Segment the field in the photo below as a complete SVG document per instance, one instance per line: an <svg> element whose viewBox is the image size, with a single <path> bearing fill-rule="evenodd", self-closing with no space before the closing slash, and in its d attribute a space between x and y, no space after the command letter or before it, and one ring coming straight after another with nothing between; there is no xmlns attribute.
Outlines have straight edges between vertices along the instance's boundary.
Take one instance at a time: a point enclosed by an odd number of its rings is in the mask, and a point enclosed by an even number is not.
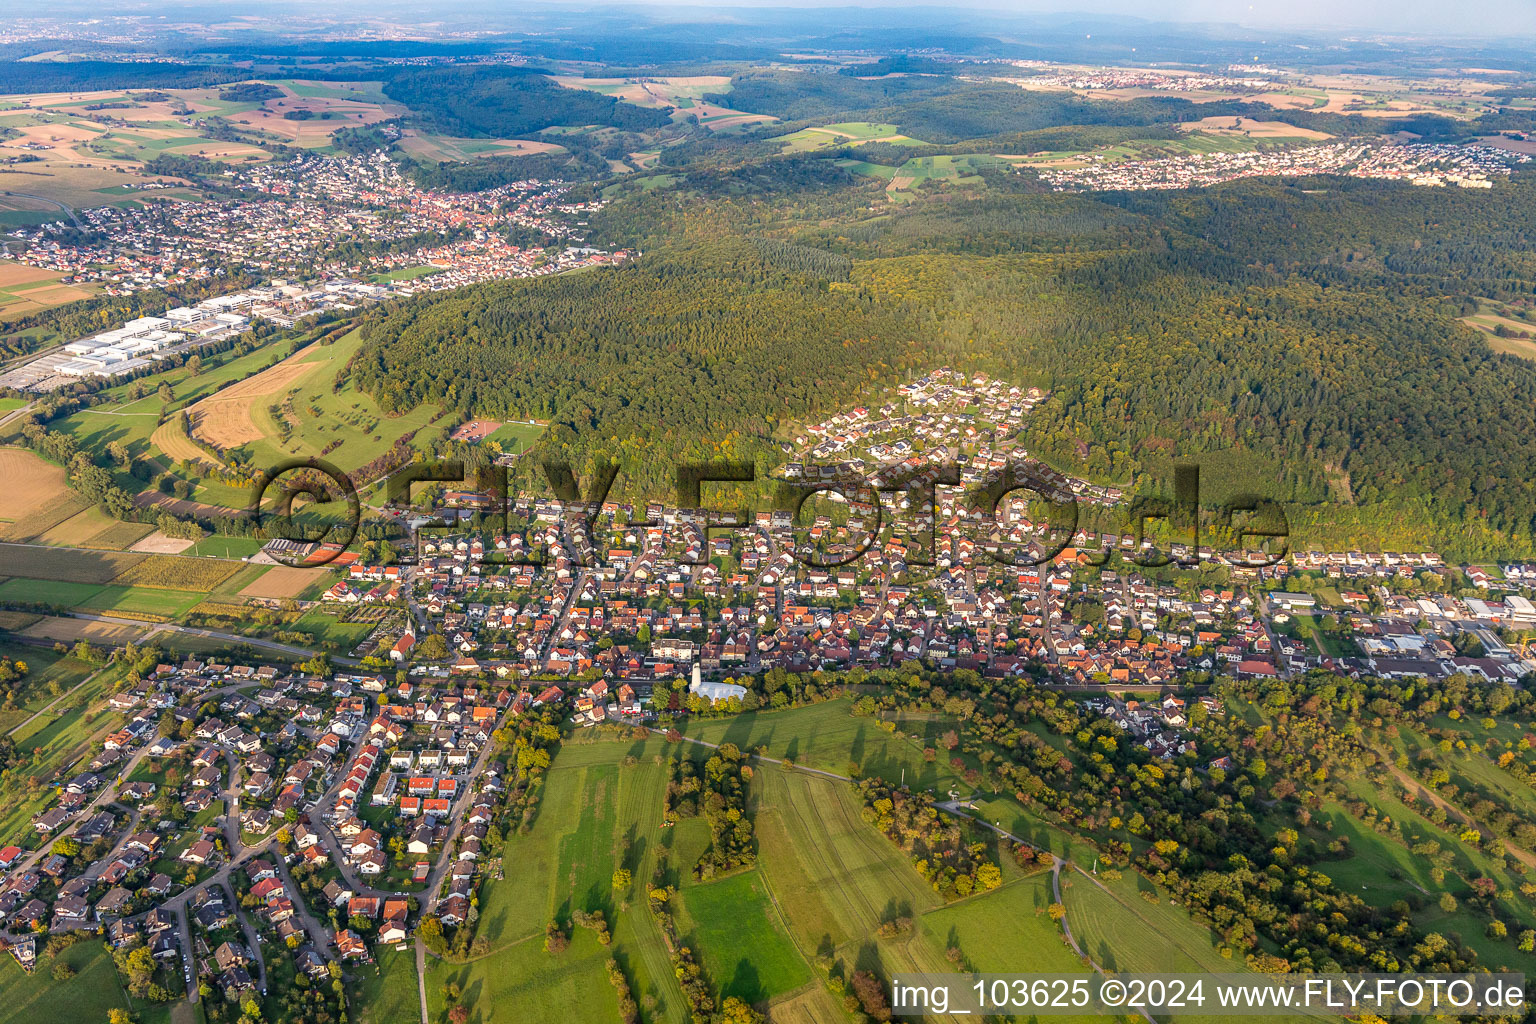
<svg viewBox="0 0 1536 1024"><path fill-rule="evenodd" d="M324 350L309 346L290 358L203 399L188 409L194 435L221 448L237 447L251 441L261 440L266 434L253 421L253 410L267 399L280 394L321 370L329 361Z"/></svg>
<svg viewBox="0 0 1536 1024"><path fill-rule="evenodd" d="M362 967L357 972L360 976L349 1001L364 1008L354 1019L361 1024L390 1024L419 1018L419 997L414 955L408 945L406 952L396 952L390 947L380 947L376 953L377 967Z"/></svg>
<svg viewBox="0 0 1536 1024"><path fill-rule="evenodd" d="M660 824L666 773L654 757L663 747L654 741L647 744L600 742L567 745L547 776L541 809L530 833L509 836L502 861L517 868L505 880L488 879L481 894L479 932L495 952L464 969L433 963L428 984L430 996L452 977L467 991L472 984L481 986L480 1006L504 1004L510 1015L489 1019L611 1020L613 995L602 968L607 955L617 955L626 965L637 999L649 995L658 1000L654 1020L684 1024L687 1015L659 933L642 901L631 898L628 910L619 906L611 885L611 873L621 862L630 867L637 881L649 878ZM556 959L543 950L543 929L552 916L568 920L572 911L603 909L616 939L611 951L602 949L591 931L576 928L570 948Z"/></svg>
<svg viewBox="0 0 1536 1024"><path fill-rule="evenodd" d="M372 276L373 283L382 283L390 281L413 280L443 272L440 268L428 265L420 265L421 266L405 267Z"/></svg>
<svg viewBox="0 0 1536 1024"><path fill-rule="evenodd" d="M172 555L149 555L117 576L113 582L121 585L176 590L211 591L241 567L239 563L222 560L186 558Z"/></svg>
<svg viewBox="0 0 1536 1024"><path fill-rule="evenodd" d="M1242 117L1208 117L1197 121L1187 122L1179 125L1180 130L1218 135L1228 135L1235 134L1264 139L1281 139L1291 141L1324 141L1334 137L1326 133L1299 127L1278 121L1263 121Z"/></svg>
<svg viewBox="0 0 1536 1024"><path fill-rule="evenodd" d="M1004 161L999 157L982 154L967 155L945 155L911 158L893 173L889 188L895 190L917 187L931 180L952 181L962 185L977 180L976 176L982 167L1003 165Z"/></svg>
<svg viewBox="0 0 1536 1024"><path fill-rule="evenodd" d="M114 666L97 673L74 689L47 713L36 717L12 733L10 737L23 760L23 775L48 783L89 751L93 737L107 729L116 719L92 710L124 673L122 668ZM46 786L36 788L13 786L0 793L0 844L13 843L31 848L38 842L37 835L30 827L30 819L53 799L53 792Z"/></svg>
<svg viewBox="0 0 1536 1024"><path fill-rule="evenodd" d="M1494 351L1536 361L1536 323L1517 318L1514 314L1518 312L1491 300L1481 300L1476 314L1462 318L1462 322L1479 331L1485 341ZM1509 337L1502 337L1496 333L1501 327Z"/></svg>
<svg viewBox="0 0 1536 1024"><path fill-rule="evenodd" d="M298 598L308 590L326 579L328 575L328 569L309 569L279 565L271 568L258 579L238 592L241 597L275 599Z"/></svg>
<svg viewBox="0 0 1536 1024"><path fill-rule="evenodd" d="M54 698L54 683L61 692L67 692L86 678L94 669L89 664L44 648L12 643L0 643L0 653L27 664L29 670L16 692L15 708L11 709L0 709L0 736L8 734L34 713L47 706Z"/></svg>
<svg viewBox="0 0 1536 1024"><path fill-rule="evenodd" d="M111 518L97 506L90 506L33 539L37 543L51 545L74 546L107 550L128 550L154 529L149 525L122 521Z"/></svg>
<svg viewBox="0 0 1536 1024"><path fill-rule="evenodd" d="M43 616L35 622L20 629L20 634L28 637L70 643L83 639L100 644L119 644L139 638L147 627L123 623L100 622L82 619L50 616Z"/></svg>
<svg viewBox="0 0 1536 1024"><path fill-rule="evenodd" d="M27 604L38 604L106 614L121 613L128 616L163 620L183 613L202 599L202 593L158 588L103 585L43 579L12 579L0 584L0 601Z"/></svg>
<svg viewBox="0 0 1536 1024"><path fill-rule="evenodd" d="M333 393L330 376L355 352L362 338L354 331L330 345L312 344L284 358L288 345L281 341L238 357L207 361L196 377L184 366L103 391L109 401L54 421L52 428L72 434L85 450L102 450L112 441L120 441L134 456L154 459L167 467L182 460L208 461L211 456L183 433L178 415L156 426L163 404L155 392L162 382L172 387L174 408L186 407L197 437L225 446L246 446L257 465L270 465L296 455L324 457L349 471L358 468L384 453L403 435L422 433L421 443L437 433L428 426L437 413L436 407L422 406L396 418L382 414L373 399L347 386ZM194 499L222 507L243 508L249 504L249 491L206 478L198 481Z"/></svg>
<svg viewBox="0 0 1536 1024"><path fill-rule="evenodd" d="M403 134L399 144L400 149L414 157L431 162L466 161L488 156L507 156L562 152L564 147L549 142L515 139L473 139L423 133L414 129L408 129Z"/></svg>
<svg viewBox="0 0 1536 1024"><path fill-rule="evenodd" d="M83 502L78 502L67 486L63 468L53 465L24 448L0 448L0 477L7 482L0 499L0 539L15 540L27 539L47 530L83 507Z"/></svg>
<svg viewBox="0 0 1536 1024"><path fill-rule="evenodd" d="M312 345L264 371L196 402L189 410L195 435L222 447L248 446L258 464L272 464L292 456L318 456L327 448L326 458L348 471L363 465L387 451L402 435L425 429L439 410L423 405L395 418L383 415L373 399L347 385L338 392L331 389L330 375L346 363L362 342L355 330L331 345Z"/></svg>
<svg viewBox="0 0 1536 1024"><path fill-rule="evenodd" d="M687 76L616 78L587 78L575 76L553 76L555 81L566 87L596 92L640 106L654 108L673 107L673 120L696 118L699 124L713 131L727 130L753 124L776 121L771 115L749 113L705 100L704 95L730 92L730 79L722 76Z"/></svg>
<svg viewBox="0 0 1536 1024"><path fill-rule="evenodd" d="M922 916L922 928L941 949L958 946L979 972L1016 971L1074 973L1083 970L1080 961L1067 945L1058 926L1045 913L1053 899L1050 873L1044 871L1010 882L993 891L970 898Z"/></svg>
<svg viewBox="0 0 1536 1024"><path fill-rule="evenodd" d="M264 541L256 538L238 537L227 537L214 535L197 542L186 552L190 555L201 556L211 556L227 558L245 558L259 551Z"/></svg>
<svg viewBox="0 0 1536 1024"><path fill-rule="evenodd" d="M324 83L306 80L264 80L283 92L283 96L259 103L239 105L246 109L231 110L226 116L232 121L248 129L286 144L312 149L329 149L331 134L341 128L373 124L405 113L405 108L388 100L379 90L381 82ZM284 114L299 111L312 115L306 119L287 119Z"/></svg>
<svg viewBox="0 0 1536 1024"><path fill-rule="evenodd" d="M573 76L556 76L554 80L563 86L597 92L640 106L655 108L671 106L681 111L692 110L703 103L703 96L707 93L730 92L730 78L723 76L686 76L630 78L589 78Z"/></svg>
<svg viewBox="0 0 1536 1024"><path fill-rule="evenodd" d="M123 552L96 551L62 548L48 548L14 544L0 544L0 561L8 575L40 580L103 584L112 580L147 556Z"/></svg>
<svg viewBox="0 0 1536 1024"><path fill-rule="evenodd" d="M541 424L515 422L503 424L485 439L499 445L503 451L522 452L535 442L545 430L545 426Z"/></svg>
<svg viewBox="0 0 1536 1024"><path fill-rule="evenodd" d="M750 870L706 883L684 886L678 924L687 941L699 951L706 970L722 996L736 996L754 1004L800 988L812 979L809 966L779 924L778 916L760 870Z"/></svg>
<svg viewBox="0 0 1536 1024"><path fill-rule="evenodd" d="M905 771L906 784L917 790L971 790L946 764L925 761L918 741L885 732L874 719L851 715L852 702L844 698L784 711L747 713L728 719L689 722L681 728L686 736L713 742L733 742L743 749L763 746L768 757L793 759L796 763L846 775L854 765L865 774L900 782ZM898 723L898 730L921 737L930 745L953 724L935 717L927 720L904 720Z"/></svg>
<svg viewBox="0 0 1536 1024"><path fill-rule="evenodd" d="M9 954L0 957L0 991L4 991L5 999L0 1002L0 1024L27 1024L47 1020L106 1021L109 1009L135 1009L121 985L111 957L99 940L89 939L69 948L60 959L78 972L70 984L62 985L53 980L51 963L42 965L31 976L24 973Z"/></svg>
<svg viewBox="0 0 1536 1024"><path fill-rule="evenodd" d="M758 774L755 784L761 794L756 821L762 871L801 948L815 950L825 942L839 949L868 938L883 921L900 916L912 916L939 906L941 901L897 848L862 820L858 797L849 785L817 776L769 768Z"/></svg>
<svg viewBox="0 0 1536 1024"><path fill-rule="evenodd" d="M494 955L463 966L430 959L426 978L429 1012L434 1020L444 1020L449 1005L442 990L450 982L458 986L463 1004L476 1007L475 1019L486 1024L511 1024L522 1021L604 1022L618 1019L617 996L608 981L604 967L610 951L599 944L593 932L577 928L568 949L557 957L544 952L542 934Z"/></svg>
<svg viewBox="0 0 1536 1024"><path fill-rule="evenodd" d="M1131 871L1115 881L1095 879L1064 868L1061 878L1068 922L1084 951L1106 969L1128 973L1157 973L1242 972L1247 969L1240 958L1224 958L1215 946L1214 936L1179 907L1171 904L1148 880ZM1137 942L1131 937L1141 935L1158 935L1159 942ZM1160 896L1155 904L1142 897L1143 892Z"/></svg>
<svg viewBox="0 0 1536 1024"><path fill-rule="evenodd" d="M786 152L805 152L839 145L855 145L866 142L885 142L908 145L926 145L921 141L901 134L896 125L867 122L845 122L803 129L774 140L784 143Z"/></svg>
<svg viewBox="0 0 1536 1024"><path fill-rule="evenodd" d="M0 261L0 319L17 317L56 305L88 297L95 292L94 286L67 285L59 283L64 274L5 261ZM43 210L48 219L57 219L61 214L56 207ZM22 201L7 199L7 205ZM38 206L46 205L31 201Z"/></svg>

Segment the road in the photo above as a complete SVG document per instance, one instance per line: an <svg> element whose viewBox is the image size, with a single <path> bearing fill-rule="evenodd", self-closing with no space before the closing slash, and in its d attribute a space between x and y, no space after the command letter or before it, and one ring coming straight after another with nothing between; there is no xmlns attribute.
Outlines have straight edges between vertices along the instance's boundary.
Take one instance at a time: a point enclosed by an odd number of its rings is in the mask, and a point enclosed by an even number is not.
<svg viewBox="0 0 1536 1024"><path fill-rule="evenodd" d="M31 199L57 208L67 215L77 229L86 230L85 225L80 221L73 208L57 200L44 196L12 191L0 191L0 196Z"/></svg>
<svg viewBox="0 0 1536 1024"><path fill-rule="evenodd" d="M977 816L962 810L966 805L958 800L934 801L933 806L942 812L969 820L1011 841L1040 852L1047 852L1037 845ZM1060 921L1065 939L1074 952L1102 975L1105 969L1083 951L1071 931L1064 915ZM1054 902L1064 905L1060 884L1060 871L1067 862L1052 852L1052 885ZM793 770L841 781L852 782L852 778L834 773L795 764ZM683 741L718 750L719 744L684 736ZM751 759L764 763L783 765L782 760L749 753ZM1102 884L1078 867L1079 872L1102 888ZM1149 1024L1157 1024L1154 1018L1143 1012L1142 1017ZM653 734L665 734L665 730L651 728ZM424 1010L423 1024L427 1021Z"/></svg>
<svg viewBox="0 0 1536 1024"><path fill-rule="evenodd" d="M418 935L414 941L415 964L418 982L418 989L420 1004L421 1024L430 1024L427 998L426 979L426 950L424 944Z"/></svg>
<svg viewBox="0 0 1536 1024"><path fill-rule="evenodd" d="M35 712L9 731L7 735L15 734L39 716L49 714L57 704L91 681L109 666L103 666L90 674L80 682L55 698L42 708ZM36 646L51 649L56 642L51 642L44 640L37 640ZM20 641L28 644L29 638L8 636L8 642Z"/></svg>
<svg viewBox="0 0 1536 1024"><path fill-rule="evenodd" d="M75 618L115 625L125 625L141 627L149 626L151 634L159 632L173 632L210 639L232 644L242 644L261 649L274 651L294 657L307 659L321 652L311 649L256 637L251 637L171 623L147 623L142 620L120 617L100 613L66 612L63 617ZM351 666L359 664L358 660L330 655L331 661Z"/></svg>
<svg viewBox="0 0 1536 1024"><path fill-rule="evenodd" d="M964 818L994 832L1000 836L1040 852L1048 852L1035 844L960 808L968 806L960 801L951 800L933 803L935 808L953 816ZM1069 922L1064 915L1060 920L1064 938L1074 952L1100 974L1108 974L1105 968L1083 951L1071 930ZM1065 906L1060 883L1060 871L1068 862L1051 852L1052 862L1052 884L1053 902ZM1078 873L1102 889L1102 883L1079 867L1075 867ZM1140 1011L1142 1018L1149 1024L1157 1024L1154 1018L1144 1011Z"/></svg>

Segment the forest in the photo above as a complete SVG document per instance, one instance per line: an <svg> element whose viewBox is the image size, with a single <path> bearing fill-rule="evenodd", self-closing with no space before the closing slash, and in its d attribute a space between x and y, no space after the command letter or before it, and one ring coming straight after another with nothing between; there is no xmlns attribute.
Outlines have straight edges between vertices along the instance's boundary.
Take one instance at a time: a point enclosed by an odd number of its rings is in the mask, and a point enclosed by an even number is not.
<svg viewBox="0 0 1536 1024"><path fill-rule="evenodd" d="M1192 193L1063 195L1001 185L963 195L936 191L894 210L869 207L875 186L843 183L829 160L796 156L712 177L704 205L688 180L616 203L593 220L604 241L643 248L644 260L598 274L480 286L441 300L397 303L370 315L353 375L392 411L431 401L483 416L551 419L545 450L581 468L612 457L624 467L616 487L628 494L666 494L675 460L717 457L753 459L765 473L783 427L888 388L918 369L946 364L982 370L1055 392L1029 423L1029 449L1068 472L1156 492L1171 460L1228 452L1246 467L1232 485L1317 507L1385 543L1402 538L1403 509L1412 508L1416 535L1468 556L1527 551L1536 532L1536 365L1495 351L1460 321L1477 297L1530 298L1536 285L1528 259L1536 179L1519 174L1496 198L1370 181L1248 181Z"/></svg>
<svg viewBox="0 0 1536 1024"><path fill-rule="evenodd" d="M514 137L557 125L604 125L635 132L668 124L666 112L637 106L592 91L564 88L549 78L527 69L499 65L445 68L413 69L396 73L385 83L384 91L392 100L405 104L444 133L483 137Z"/></svg>

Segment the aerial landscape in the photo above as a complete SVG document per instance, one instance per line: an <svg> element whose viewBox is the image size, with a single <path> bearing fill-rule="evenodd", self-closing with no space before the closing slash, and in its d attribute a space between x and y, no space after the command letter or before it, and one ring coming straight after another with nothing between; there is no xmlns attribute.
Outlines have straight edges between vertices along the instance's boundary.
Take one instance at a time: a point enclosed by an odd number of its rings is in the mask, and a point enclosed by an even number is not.
<svg viewBox="0 0 1536 1024"><path fill-rule="evenodd" d="M1532 1020L1528 1003L1489 997L1536 974L1536 15L1519 0L1488 0L1476 19L1428 3L1072 5L703 7L148 0L112 10L70 1L0 14L0 1024L508 1024L801 1024L984 1020ZM1477 1004L1225 1002L1355 976L1476 979Z"/></svg>

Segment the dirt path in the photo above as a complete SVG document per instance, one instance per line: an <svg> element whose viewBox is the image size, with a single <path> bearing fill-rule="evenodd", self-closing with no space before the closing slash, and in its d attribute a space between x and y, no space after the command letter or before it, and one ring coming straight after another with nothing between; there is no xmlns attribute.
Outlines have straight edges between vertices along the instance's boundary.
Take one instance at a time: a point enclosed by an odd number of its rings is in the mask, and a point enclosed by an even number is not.
<svg viewBox="0 0 1536 1024"><path fill-rule="evenodd" d="M1393 776L1408 789L1410 793L1444 810L1446 814L1459 823L1481 828L1466 812L1447 801L1424 783L1414 778L1405 770L1394 765L1392 769ZM1529 867L1536 868L1536 854L1511 844L1508 839L1503 839L1504 847L1507 853Z"/></svg>

